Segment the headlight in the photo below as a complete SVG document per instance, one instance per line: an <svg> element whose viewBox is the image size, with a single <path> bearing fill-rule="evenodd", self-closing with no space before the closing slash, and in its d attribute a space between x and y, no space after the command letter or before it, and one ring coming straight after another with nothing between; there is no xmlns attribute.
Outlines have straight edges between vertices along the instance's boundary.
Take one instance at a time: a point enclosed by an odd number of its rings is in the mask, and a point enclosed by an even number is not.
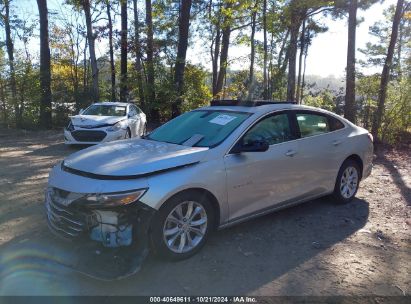
<svg viewBox="0 0 411 304"><path fill-rule="evenodd" d="M121 122L119 122L115 124L114 125L107 128L107 132L108 131L112 132L117 131L121 129Z"/></svg>
<svg viewBox="0 0 411 304"><path fill-rule="evenodd" d="M67 127L66 128L67 130L71 132L72 131L74 131L74 127L71 120L70 121Z"/></svg>
<svg viewBox="0 0 411 304"><path fill-rule="evenodd" d="M143 188L145 189L140 189L131 191L123 192L109 193L93 194L87 195L84 199L86 202L86 206L91 207L112 207L128 205L135 202L143 196L147 190L147 188Z"/></svg>

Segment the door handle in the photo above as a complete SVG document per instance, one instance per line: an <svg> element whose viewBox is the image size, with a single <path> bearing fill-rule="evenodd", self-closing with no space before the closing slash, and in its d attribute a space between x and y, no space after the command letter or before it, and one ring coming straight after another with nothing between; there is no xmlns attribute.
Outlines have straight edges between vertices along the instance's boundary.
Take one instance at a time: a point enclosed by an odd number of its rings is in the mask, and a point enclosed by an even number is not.
<svg viewBox="0 0 411 304"><path fill-rule="evenodd" d="M286 152L285 155L289 157L293 157L297 152L294 150L290 150Z"/></svg>
<svg viewBox="0 0 411 304"><path fill-rule="evenodd" d="M341 144L343 142L340 140L335 140L331 143L335 146L337 146Z"/></svg>

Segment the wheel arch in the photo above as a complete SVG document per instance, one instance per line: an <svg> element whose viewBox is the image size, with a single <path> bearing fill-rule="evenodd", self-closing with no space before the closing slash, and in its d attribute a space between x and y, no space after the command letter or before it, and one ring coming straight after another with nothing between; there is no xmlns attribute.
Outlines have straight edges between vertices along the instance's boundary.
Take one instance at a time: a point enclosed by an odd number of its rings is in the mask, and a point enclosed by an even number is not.
<svg viewBox="0 0 411 304"><path fill-rule="evenodd" d="M175 197L184 193L190 192L194 192L201 196L205 196L211 204L214 212L215 219L213 228L218 228L220 224L220 216L221 212L220 209L220 205L215 195L207 189L199 187L192 187L194 188L189 188L181 190L175 193L166 199L164 203L161 205L160 209L167 204L167 200L168 201Z"/></svg>
<svg viewBox="0 0 411 304"><path fill-rule="evenodd" d="M358 154L352 154L345 158L340 167L341 167L346 161L351 160L355 162L359 165L360 169L360 179L362 178L363 172L363 162L361 158Z"/></svg>

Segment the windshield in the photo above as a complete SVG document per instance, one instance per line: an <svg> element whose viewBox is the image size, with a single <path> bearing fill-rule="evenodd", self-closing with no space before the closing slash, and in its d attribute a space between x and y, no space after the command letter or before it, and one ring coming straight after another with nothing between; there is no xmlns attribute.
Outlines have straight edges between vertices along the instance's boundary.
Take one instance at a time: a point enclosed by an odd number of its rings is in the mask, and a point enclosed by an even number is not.
<svg viewBox="0 0 411 304"><path fill-rule="evenodd" d="M198 110L186 113L174 119L153 131L147 138L152 140L177 144L183 144L191 146L204 147L212 147L218 145L246 119L251 115L247 113L211 110Z"/></svg>
<svg viewBox="0 0 411 304"><path fill-rule="evenodd" d="M125 116L126 114L126 108L125 106L111 105L92 105L86 109L82 114L83 115L88 115L107 116Z"/></svg>

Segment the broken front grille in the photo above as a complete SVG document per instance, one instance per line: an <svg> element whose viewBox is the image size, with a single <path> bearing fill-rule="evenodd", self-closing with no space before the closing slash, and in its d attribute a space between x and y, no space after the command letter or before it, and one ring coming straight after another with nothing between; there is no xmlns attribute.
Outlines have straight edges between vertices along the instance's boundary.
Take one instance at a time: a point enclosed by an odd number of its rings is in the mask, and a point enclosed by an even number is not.
<svg viewBox="0 0 411 304"><path fill-rule="evenodd" d="M56 201L64 201L64 198L59 197L61 190L55 190L46 192L46 203L48 224L52 232L62 237L72 239L80 236L86 231L91 227L92 214L88 212L82 211L70 206L66 206Z"/></svg>
<svg viewBox="0 0 411 304"><path fill-rule="evenodd" d="M102 131L84 130L75 130L77 131L72 131L71 134L74 138L76 141L85 142L98 142L103 140L106 136L106 132Z"/></svg>

